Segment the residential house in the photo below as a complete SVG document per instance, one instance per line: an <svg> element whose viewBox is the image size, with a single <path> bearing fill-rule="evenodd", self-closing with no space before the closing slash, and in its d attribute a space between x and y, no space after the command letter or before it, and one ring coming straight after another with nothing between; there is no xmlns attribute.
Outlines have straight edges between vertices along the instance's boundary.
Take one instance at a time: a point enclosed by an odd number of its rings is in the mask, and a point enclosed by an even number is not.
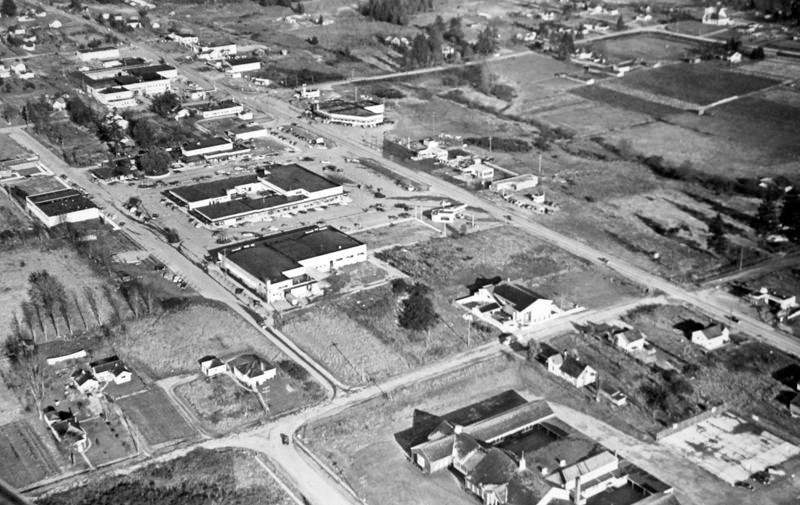
<svg viewBox="0 0 800 505"><path fill-rule="evenodd" d="M71 446L80 453L84 452L91 446L86 432L81 426L71 411L57 411L54 406L49 406L42 410L45 422L53 435L59 443L63 443Z"/></svg>
<svg viewBox="0 0 800 505"><path fill-rule="evenodd" d="M566 352L559 352L547 344L543 344L539 355L539 359L544 362L549 372L560 377L579 389L597 381L597 371L574 356Z"/></svg>
<svg viewBox="0 0 800 505"><path fill-rule="evenodd" d="M442 148L439 142L434 140L430 140L426 142L425 148L417 152L411 159L417 161L421 160L432 159L439 163L443 163L447 162L449 155L447 149Z"/></svg>
<svg viewBox="0 0 800 505"><path fill-rule="evenodd" d="M6 79L10 77L11 75L11 70L3 64L0 64L0 79Z"/></svg>
<svg viewBox="0 0 800 505"><path fill-rule="evenodd" d="M441 49L442 54L445 59L448 59L454 56L456 52L456 50L454 46L448 43L443 43Z"/></svg>
<svg viewBox="0 0 800 505"><path fill-rule="evenodd" d="M258 356L254 354L243 354L228 362L228 366L236 379L252 389L256 389L267 381L275 377L277 373L276 367Z"/></svg>
<svg viewBox="0 0 800 505"><path fill-rule="evenodd" d="M60 20L57 19L48 24L49 28L54 29L60 29L63 25Z"/></svg>
<svg viewBox="0 0 800 505"><path fill-rule="evenodd" d="M104 383L114 382L116 384L121 384L129 382L132 377L132 373L120 359L115 355L92 362L89 365L97 379Z"/></svg>
<svg viewBox="0 0 800 505"><path fill-rule="evenodd" d="M60 97L53 101L52 105L53 111L60 112L65 111L67 105L66 101L64 97Z"/></svg>
<svg viewBox="0 0 800 505"><path fill-rule="evenodd" d="M644 352L648 349L653 349L647 345L646 336L643 332L630 329L626 329L614 334L614 344L619 348L629 353Z"/></svg>
<svg viewBox="0 0 800 505"><path fill-rule="evenodd" d="M455 301L469 310L475 315L493 324L502 326L504 330L524 327L536 323L542 322L564 313L553 301L523 287L515 284L502 283L495 285L489 285L481 287L473 294Z"/></svg>
<svg viewBox="0 0 800 505"><path fill-rule="evenodd" d="M742 62L742 55L740 52L736 51L729 55L726 58L728 62L734 64L738 64Z"/></svg>
<svg viewBox="0 0 800 505"><path fill-rule="evenodd" d="M81 393L87 394L99 390L100 386L100 382L89 372L82 369L78 369L73 372L70 377L73 384Z"/></svg>
<svg viewBox="0 0 800 505"><path fill-rule="evenodd" d="M748 300L753 306L765 305L771 307L777 312L787 312L799 306L795 295L786 295L771 291L767 287L763 287L756 291L752 292L747 295Z"/></svg>
<svg viewBox="0 0 800 505"><path fill-rule="evenodd" d="M211 377L216 375L223 374L227 371L227 367L224 362L215 356L208 355L210 356L205 356L198 361L202 372L205 376Z"/></svg>
<svg viewBox="0 0 800 505"><path fill-rule="evenodd" d="M728 328L718 323L713 323L704 328L692 331L690 338L692 343L700 346L710 351L717 349L730 342L729 332Z"/></svg>

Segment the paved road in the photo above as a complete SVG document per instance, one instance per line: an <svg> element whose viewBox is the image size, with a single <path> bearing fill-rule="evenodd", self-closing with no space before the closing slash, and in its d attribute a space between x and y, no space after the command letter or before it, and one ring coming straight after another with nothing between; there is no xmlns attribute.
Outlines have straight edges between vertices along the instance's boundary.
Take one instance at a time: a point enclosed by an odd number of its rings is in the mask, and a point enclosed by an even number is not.
<svg viewBox="0 0 800 505"><path fill-rule="evenodd" d="M705 280L702 285L703 287L720 286L739 279L753 277L761 274L765 274L796 266L800 263L800 252L794 252L782 257L774 257L767 260L735 272Z"/></svg>

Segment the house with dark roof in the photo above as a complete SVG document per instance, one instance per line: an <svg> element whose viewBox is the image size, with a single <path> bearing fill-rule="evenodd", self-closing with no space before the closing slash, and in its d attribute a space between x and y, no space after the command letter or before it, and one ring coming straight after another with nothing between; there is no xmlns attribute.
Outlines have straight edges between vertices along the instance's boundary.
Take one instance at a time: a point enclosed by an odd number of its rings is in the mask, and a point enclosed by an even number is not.
<svg viewBox="0 0 800 505"><path fill-rule="evenodd" d="M100 382L95 377L92 373L82 369L77 369L71 374L70 378L73 385L82 393L87 394L99 390L100 386Z"/></svg>
<svg viewBox="0 0 800 505"><path fill-rule="evenodd" d="M208 377L212 377L216 375L223 374L227 371L227 365L221 360L215 356L209 355L210 356L205 356L198 360L202 373Z"/></svg>
<svg viewBox="0 0 800 505"><path fill-rule="evenodd" d="M81 426L71 411L58 410L52 406L48 406L43 409L43 417L47 425L54 437L59 443L63 443L72 447L79 452L84 452L89 448L90 442L86 432Z"/></svg>
<svg viewBox="0 0 800 505"><path fill-rule="evenodd" d="M580 388L596 382L597 378L597 371L593 368L567 352L559 352L547 344L542 344L539 353L539 360L545 364L549 372L565 380L574 386Z"/></svg>
<svg viewBox="0 0 800 505"><path fill-rule="evenodd" d="M730 338L729 329L720 323L712 323L704 328L697 329L691 332L690 339L692 343L700 346L709 351L718 349L730 342Z"/></svg>
<svg viewBox="0 0 800 505"><path fill-rule="evenodd" d="M103 383L113 382L116 384L123 384L129 382L133 375L124 362L120 360L118 356L114 355L90 363L89 365L93 373L98 380Z"/></svg>
<svg viewBox="0 0 800 505"><path fill-rule="evenodd" d="M243 354L229 361L228 366L236 379L246 386L254 390L276 376L277 370L275 366L265 360L254 354Z"/></svg>
<svg viewBox="0 0 800 505"><path fill-rule="evenodd" d="M504 283L482 286L469 296L456 300L458 304L466 308L474 315L505 331L511 331L548 320L564 313L553 301L518 284Z"/></svg>

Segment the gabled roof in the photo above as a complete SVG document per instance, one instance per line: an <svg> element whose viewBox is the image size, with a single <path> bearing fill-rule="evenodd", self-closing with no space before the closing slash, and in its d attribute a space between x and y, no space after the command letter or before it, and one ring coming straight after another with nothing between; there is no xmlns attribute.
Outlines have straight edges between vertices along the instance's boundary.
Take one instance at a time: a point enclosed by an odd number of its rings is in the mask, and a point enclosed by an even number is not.
<svg viewBox="0 0 800 505"><path fill-rule="evenodd" d="M540 295L521 286L513 284L504 284L495 285L494 290L495 296L499 297L511 304L515 311L519 312L524 310L538 300L545 298Z"/></svg>
<svg viewBox="0 0 800 505"><path fill-rule="evenodd" d="M559 472L563 483L573 482L576 478L594 471L610 463L618 461L617 457L608 451L604 451L580 461L570 466L563 468Z"/></svg>
<svg viewBox="0 0 800 505"><path fill-rule="evenodd" d="M82 385L91 380L97 381L95 377L91 373L86 371L82 369L78 369L71 374L71 378L77 383L75 384Z"/></svg>
<svg viewBox="0 0 800 505"><path fill-rule="evenodd" d="M552 487L539 472L527 470L515 474L510 481L508 487L507 503L510 505L521 505L536 504L540 502Z"/></svg>
<svg viewBox="0 0 800 505"><path fill-rule="evenodd" d="M235 358L229 362L229 365L237 370L243 375L249 378L255 378L264 375L266 371L274 369L275 367L255 354L244 354Z"/></svg>
<svg viewBox="0 0 800 505"><path fill-rule="evenodd" d="M588 366L588 365L578 360L572 356L568 355L564 359L562 365L561 363L560 371L564 374L574 378L578 378Z"/></svg>
<svg viewBox="0 0 800 505"><path fill-rule="evenodd" d="M702 330L704 334L708 339L712 339L717 338L722 336L725 328L720 323L714 323Z"/></svg>
<svg viewBox="0 0 800 505"><path fill-rule="evenodd" d="M496 485L508 483L518 470L517 462L507 453L501 449L493 447L487 451L486 455L465 478L470 482L477 486Z"/></svg>

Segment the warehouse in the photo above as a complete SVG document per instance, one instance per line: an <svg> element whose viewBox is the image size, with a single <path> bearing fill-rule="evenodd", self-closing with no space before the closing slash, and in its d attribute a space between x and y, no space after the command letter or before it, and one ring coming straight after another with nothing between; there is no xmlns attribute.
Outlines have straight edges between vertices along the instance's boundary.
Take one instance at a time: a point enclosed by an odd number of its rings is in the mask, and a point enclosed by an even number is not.
<svg viewBox="0 0 800 505"><path fill-rule="evenodd" d="M334 99L315 105L313 112L327 122L352 126L369 127L378 126L384 122L384 104L369 100L360 100L356 102L352 102L338 99Z"/></svg>
<svg viewBox="0 0 800 505"><path fill-rule="evenodd" d="M225 74L234 77L241 77L241 73L256 71L261 69L261 59L254 57L246 57L235 57L225 60L223 64Z"/></svg>
<svg viewBox="0 0 800 505"><path fill-rule="evenodd" d="M190 144L186 144L181 147L181 152L183 156L187 158L204 156L233 150L233 143L229 140L219 137L209 137Z"/></svg>
<svg viewBox="0 0 800 505"><path fill-rule="evenodd" d="M77 191L70 188L64 189L26 197L26 209L47 227L51 228L63 223L73 223L100 218L100 211L90 200Z"/></svg>
<svg viewBox="0 0 800 505"><path fill-rule="evenodd" d="M309 226L218 248L210 251L211 256L215 257L221 269L270 303L285 300L295 304L297 299L322 294L319 280L323 275L343 266L365 261L367 257L367 248L365 244L333 227L321 227Z"/></svg>

